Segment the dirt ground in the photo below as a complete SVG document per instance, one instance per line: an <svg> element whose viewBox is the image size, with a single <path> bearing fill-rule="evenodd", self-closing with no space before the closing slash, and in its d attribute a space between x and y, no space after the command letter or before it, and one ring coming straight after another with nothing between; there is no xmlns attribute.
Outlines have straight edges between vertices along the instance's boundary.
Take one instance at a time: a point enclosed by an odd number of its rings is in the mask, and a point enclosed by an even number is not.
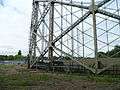
<svg viewBox="0 0 120 90"><path fill-rule="evenodd" d="M72 75L60 73L53 73L40 70L28 70L26 67L26 65L15 65L13 66L0 66L0 90L120 90L120 83L115 81L114 82L108 81L107 82L104 80L90 79L88 76ZM100 79L99 77L98 79Z"/></svg>

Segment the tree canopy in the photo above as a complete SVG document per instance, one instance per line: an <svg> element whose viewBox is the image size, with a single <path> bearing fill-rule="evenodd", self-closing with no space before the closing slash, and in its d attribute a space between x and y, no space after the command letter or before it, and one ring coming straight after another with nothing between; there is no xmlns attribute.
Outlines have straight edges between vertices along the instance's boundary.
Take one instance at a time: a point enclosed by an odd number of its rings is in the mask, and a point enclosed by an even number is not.
<svg viewBox="0 0 120 90"><path fill-rule="evenodd" d="M21 60L23 58L21 50L20 49L16 55L0 55L0 60Z"/></svg>
<svg viewBox="0 0 120 90"><path fill-rule="evenodd" d="M107 53L103 52L98 52L98 57L103 58L107 56L109 57L116 58L120 57L120 46L118 45L117 45L110 51L105 52Z"/></svg>
<svg viewBox="0 0 120 90"><path fill-rule="evenodd" d="M18 52L18 56L19 54L21 57L22 53L20 49Z"/></svg>

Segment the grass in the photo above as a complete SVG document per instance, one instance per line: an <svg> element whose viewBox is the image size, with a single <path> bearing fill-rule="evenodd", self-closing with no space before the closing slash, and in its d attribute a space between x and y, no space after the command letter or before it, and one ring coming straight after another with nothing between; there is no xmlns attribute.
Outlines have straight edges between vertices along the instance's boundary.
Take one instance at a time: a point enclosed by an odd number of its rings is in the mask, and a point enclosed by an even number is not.
<svg viewBox="0 0 120 90"><path fill-rule="evenodd" d="M112 76L114 75L97 75L99 76L90 75L86 76L88 75L84 76L77 75L71 74L73 75L65 75L67 74L63 75L63 77L59 76L65 80L82 80L91 81L95 82L99 84L101 84L99 83L103 84L101 83L108 84L120 83L120 75Z"/></svg>
<svg viewBox="0 0 120 90"><path fill-rule="evenodd" d="M50 78L50 76L46 74L39 74L28 72L23 72L21 73L20 71L19 73L13 74L8 74L0 75L0 86L26 86L39 85L40 83L40 81L48 81Z"/></svg>
<svg viewBox="0 0 120 90"><path fill-rule="evenodd" d="M7 86L38 86L43 85L43 86L47 84L47 85L51 85L51 86L57 82L61 82L62 81L66 82L77 81L89 81L96 82L96 84L112 84L116 83L119 84L120 82L120 75L116 76L106 75L92 76L94 75L88 76L82 76L74 74L65 74L53 73L55 74L51 73L47 73L38 71L29 70L25 68L27 67L20 66L18 69L18 66L14 65L0 65L0 87Z"/></svg>
<svg viewBox="0 0 120 90"><path fill-rule="evenodd" d="M97 82L98 83L104 83L105 85L105 83L109 84L120 83L120 75L112 76L114 75L100 75L96 76L88 76L87 79L93 81Z"/></svg>
<svg viewBox="0 0 120 90"><path fill-rule="evenodd" d="M15 65L8 65L0 64L0 68L1 70L5 69L9 69L10 67L10 69L15 67Z"/></svg>
<svg viewBox="0 0 120 90"><path fill-rule="evenodd" d="M0 86L33 86L31 85L35 86L33 85L39 85L39 81L48 81L49 80L49 76L45 75L33 75L35 74L27 75L23 75L18 74L14 75L10 75L0 76Z"/></svg>
<svg viewBox="0 0 120 90"><path fill-rule="evenodd" d="M25 86L38 85L39 83L39 81L46 81L50 79L51 78L47 75L43 73L42 74L40 73L36 73L30 72L30 71L23 68L21 69L16 69L16 66L14 65L0 65L0 86ZM14 73L11 73L12 72Z"/></svg>

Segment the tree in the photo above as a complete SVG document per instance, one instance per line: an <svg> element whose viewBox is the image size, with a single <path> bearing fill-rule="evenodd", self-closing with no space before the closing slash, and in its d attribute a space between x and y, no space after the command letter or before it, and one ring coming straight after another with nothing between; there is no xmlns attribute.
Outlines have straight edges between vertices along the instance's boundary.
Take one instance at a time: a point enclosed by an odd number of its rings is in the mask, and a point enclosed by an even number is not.
<svg viewBox="0 0 120 90"><path fill-rule="evenodd" d="M14 56L13 55L9 55L8 60L14 60Z"/></svg>
<svg viewBox="0 0 120 90"><path fill-rule="evenodd" d="M99 58L104 58L106 54L107 53L102 52L98 52L97 54Z"/></svg>
<svg viewBox="0 0 120 90"><path fill-rule="evenodd" d="M120 46L116 45L113 49L105 53L106 52L98 52L98 57L103 58L106 56L114 58L116 58L120 57Z"/></svg>
<svg viewBox="0 0 120 90"><path fill-rule="evenodd" d="M115 58L116 58L120 57L120 46L117 45L114 47L115 48L110 51L106 52L106 55L111 56Z"/></svg>
<svg viewBox="0 0 120 90"><path fill-rule="evenodd" d="M18 53L19 56L23 55L22 54L21 50L19 50Z"/></svg>

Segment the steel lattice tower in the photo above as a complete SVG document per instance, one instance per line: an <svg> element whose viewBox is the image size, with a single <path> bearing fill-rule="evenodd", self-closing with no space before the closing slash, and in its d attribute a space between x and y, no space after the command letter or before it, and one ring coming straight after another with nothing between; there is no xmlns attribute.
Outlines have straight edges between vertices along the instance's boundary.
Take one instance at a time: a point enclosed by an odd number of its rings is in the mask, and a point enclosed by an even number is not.
<svg viewBox="0 0 120 90"><path fill-rule="evenodd" d="M31 68L37 62L44 61L45 59L51 62L52 67L53 63L55 59L66 61L62 58L65 57L69 59L70 64L72 64L75 62L89 70L93 72L98 74L114 64L119 62L119 58L115 58L106 56L101 53L102 58L98 58L98 52L107 52L111 50L112 50L115 45L120 45L120 13L119 15L120 9L120 1L118 0L86 0L89 2L82 2L82 0L78 1L79 0L33 0L32 16L31 21L30 35L29 54L28 67ZM108 60L111 60L111 62L103 68L101 69L98 68L98 63L99 61L104 62L108 62ZM113 64L112 59L114 62L114 59L116 60ZM116 54L120 52L118 50L118 52Z"/></svg>

